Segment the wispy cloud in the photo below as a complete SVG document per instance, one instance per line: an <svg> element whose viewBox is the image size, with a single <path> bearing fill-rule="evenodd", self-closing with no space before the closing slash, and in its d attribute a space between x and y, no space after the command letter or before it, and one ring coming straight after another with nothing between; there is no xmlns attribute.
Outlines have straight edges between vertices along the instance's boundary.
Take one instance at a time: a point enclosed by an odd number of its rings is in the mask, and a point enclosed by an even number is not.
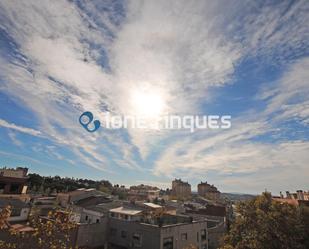
<svg viewBox="0 0 309 249"><path fill-rule="evenodd" d="M2 119L0 119L0 126L3 127L14 130L27 134L34 136L42 136L42 133L39 131L34 129L21 126L19 126L13 123L10 123Z"/></svg>
<svg viewBox="0 0 309 249"><path fill-rule="evenodd" d="M115 167L121 169L143 171L147 160L156 149L160 150L153 163L153 172L158 175L171 174L193 174L215 170L230 173L252 173L267 168L286 166L285 162L279 158L282 153L290 156L297 155L295 165L303 170L302 165L306 157L307 142L300 139L282 140L273 144L257 140L261 136L268 136L285 121L296 119L303 125L308 125L308 60L300 57L308 53L308 16L305 11L309 4L305 1L269 3L234 1L113 1L88 1L80 2L60 0L56 1L39 0L18 1L0 1L0 31L8 41L0 56L1 90L31 111L38 121L37 129L19 126L0 119L0 126L35 136L43 136L58 146L66 146L75 154L76 160L95 168L115 173ZM158 93L164 101L164 113L183 114L203 114L214 99L211 90L229 86L236 81L238 67L248 58L263 58L260 64L267 63L280 67L284 65L285 72L278 81L265 83L256 98L266 106L263 110L249 110L233 120L233 129L223 132L200 131L194 134L180 132L129 130L109 131L102 129L94 134L87 133L78 124L78 117L85 110L93 111L101 121L106 110L116 114L135 114L131 93L142 89ZM49 151L54 157L62 159L61 153Z"/></svg>
<svg viewBox="0 0 309 249"><path fill-rule="evenodd" d="M264 89L258 94L258 98L262 98L266 102L266 106L264 110L259 112L253 111L245 113L238 118L233 120L232 129L223 132L201 131L192 136L182 139L171 145L165 150L157 161L154 171L157 175L167 175L171 176L176 175L194 178L207 177L208 173L213 171L222 176L221 181L231 174L250 174L248 179L246 175L242 175L243 181L249 180L245 185L250 185L251 174L258 174L269 169L268 176L276 177L278 171L290 174L292 169L302 175L308 176L308 170L306 165L308 160L308 137L303 137L304 140L296 140L283 137L276 142L271 142L259 139L262 135L269 138L279 131L283 122L293 121L297 120L304 126L303 130L308 130L308 113L306 96L308 96L308 59L304 58L291 66L286 71L271 89ZM283 185L287 177L282 176L278 181ZM301 180L297 183L305 186L305 181ZM266 181L260 181L259 186L263 186Z"/></svg>

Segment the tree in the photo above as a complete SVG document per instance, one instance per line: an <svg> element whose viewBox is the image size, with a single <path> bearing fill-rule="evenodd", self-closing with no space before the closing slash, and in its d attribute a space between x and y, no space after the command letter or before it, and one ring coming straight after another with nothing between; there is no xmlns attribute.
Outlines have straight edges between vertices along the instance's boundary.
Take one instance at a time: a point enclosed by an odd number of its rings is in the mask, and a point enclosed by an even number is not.
<svg viewBox="0 0 309 249"><path fill-rule="evenodd" d="M237 207L238 216L232 225L229 232L224 239L224 246L220 249L259 249L263 248L272 249L305 249L304 241L306 237L302 215L299 209L289 204L282 204L272 200L271 193L264 193L252 200L245 202L240 202Z"/></svg>
<svg viewBox="0 0 309 249"><path fill-rule="evenodd" d="M7 206L3 208L0 212L0 230L8 227L8 218L10 217L11 213L11 207L9 206Z"/></svg>
<svg viewBox="0 0 309 249"><path fill-rule="evenodd" d="M38 216L34 216L30 218L30 226L35 230L27 232L19 232L10 228L7 220L10 215L10 207L3 209L0 213L0 223L1 229L7 230L5 232L9 233L9 236L6 237L8 241L0 241L0 249L8 249L12 248L19 249L73 249L72 244L70 240L70 236L76 227L75 223L71 221L71 212L58 210L49 213L47 218L43 219Z"/></svg>
<svg viewBox="0 0 309 249"><path fill-rule="evenodd" d="M110 189L102 184L98 186L98 190L104 193L109 194L111 193Z"/></svg>

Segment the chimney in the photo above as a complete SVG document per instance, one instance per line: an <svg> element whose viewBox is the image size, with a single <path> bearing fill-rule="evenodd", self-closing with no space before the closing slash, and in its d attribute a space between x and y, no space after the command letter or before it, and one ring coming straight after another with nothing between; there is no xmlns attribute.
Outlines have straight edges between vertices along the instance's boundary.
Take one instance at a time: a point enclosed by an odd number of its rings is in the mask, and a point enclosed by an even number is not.
<svg viewBox="0 0 309 249"><path fill-rule="evenodd" d="M304 200L304 197L303 192L304 191L300 190L295 191L297 192L297 199L300 200Z"/></svg>
<svg viewBox="0 0 309 249"><path fill-rule="evenodd" d="M24 167L26 168L22 167L17 167L17 171L18 170L23 172L23 176L26 177L28 172L28 168Z"/></svg>

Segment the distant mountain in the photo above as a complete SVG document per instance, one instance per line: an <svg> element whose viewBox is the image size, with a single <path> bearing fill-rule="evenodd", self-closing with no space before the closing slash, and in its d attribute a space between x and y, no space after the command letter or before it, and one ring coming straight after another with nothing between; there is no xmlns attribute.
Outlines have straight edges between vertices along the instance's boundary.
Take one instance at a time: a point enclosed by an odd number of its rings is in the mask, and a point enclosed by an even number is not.
<svg viewBox="0 0 309 249"><path fill-rule="evenodd" d="M239 193L221 193L221 197L224 198L226 198L232 201L243 201L252 199L256 197L256 195L247 194Z"/></svg>

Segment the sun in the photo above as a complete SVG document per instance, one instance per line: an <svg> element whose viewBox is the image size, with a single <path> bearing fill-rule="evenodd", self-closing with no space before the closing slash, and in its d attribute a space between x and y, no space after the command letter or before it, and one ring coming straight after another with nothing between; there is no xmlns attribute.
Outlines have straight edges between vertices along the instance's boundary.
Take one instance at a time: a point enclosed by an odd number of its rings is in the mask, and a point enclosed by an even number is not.
<svg viewBox="0 0 309 249"><path fill-rule="evenodd" d="M149 88L151 89L134 89L131 94L131 106L132 110L130 111L135 114L134 115L153 118L160 116L163 112L165 107L165 104L164 99L162 93L160 93L160 91L153 89Z"/></svg>

